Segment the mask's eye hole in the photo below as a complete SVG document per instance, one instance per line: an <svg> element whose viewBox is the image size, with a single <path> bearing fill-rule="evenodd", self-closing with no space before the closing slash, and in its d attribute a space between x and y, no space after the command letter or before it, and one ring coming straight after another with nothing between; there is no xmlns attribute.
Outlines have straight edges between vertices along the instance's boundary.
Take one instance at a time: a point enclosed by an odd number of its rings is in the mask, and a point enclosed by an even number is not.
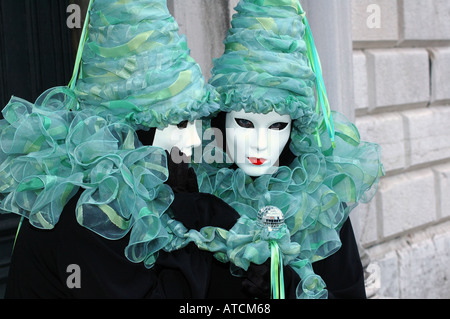
<svg viewBox="0 0 450 319"><path fill-rule="evenodd" d="M241 127L246 128L254 128L254 126L252 122L248 120L245 119L235 118L236 123Z"/></svg>
<svg viewBox="0 0 450 319"><path fill-rule="evenodd" d="M184 129L187 128L188 122L188 120L184 120L186 121L183 121L178 124L177 123L177 127L180 129Z"/></svg>
<svg viewBox="0 0 450 319"><path fill-rule="evenodd" d="M278 122L273 124L268 128L270 129L277 130L281 130L285 129L288 125L288 123L282 122Z"/></svg>

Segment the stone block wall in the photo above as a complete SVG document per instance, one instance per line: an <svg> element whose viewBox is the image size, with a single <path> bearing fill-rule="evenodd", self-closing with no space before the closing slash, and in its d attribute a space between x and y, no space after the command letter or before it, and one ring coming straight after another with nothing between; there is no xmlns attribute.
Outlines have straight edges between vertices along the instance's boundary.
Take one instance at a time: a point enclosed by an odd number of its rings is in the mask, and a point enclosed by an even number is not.
<svg viewBox="0 0 450 319"><path fill-rule="evenodd" d="M450 0L352 0L354 106L357 125L363 140L376 142L381 145L386 174L373 201L357 208L360 239L372 261L380 266L381 286L378 295L393 298L450 298L450 185Z"/></svg>

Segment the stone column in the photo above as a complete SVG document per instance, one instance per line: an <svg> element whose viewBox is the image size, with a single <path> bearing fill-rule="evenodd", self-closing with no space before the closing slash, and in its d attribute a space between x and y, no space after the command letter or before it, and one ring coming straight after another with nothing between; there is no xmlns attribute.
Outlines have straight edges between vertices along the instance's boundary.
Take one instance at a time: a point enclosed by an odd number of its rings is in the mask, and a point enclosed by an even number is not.
<svg viewBox="0 0 450 319"><path fill-rule="evenodd" d="M351 0L301 0L302 6L306 13L315 41L316 46L321 60L324 80L326 87L331 108L344 114L351 120L354 121L353 71L352 38L352 14Z"/></svg>

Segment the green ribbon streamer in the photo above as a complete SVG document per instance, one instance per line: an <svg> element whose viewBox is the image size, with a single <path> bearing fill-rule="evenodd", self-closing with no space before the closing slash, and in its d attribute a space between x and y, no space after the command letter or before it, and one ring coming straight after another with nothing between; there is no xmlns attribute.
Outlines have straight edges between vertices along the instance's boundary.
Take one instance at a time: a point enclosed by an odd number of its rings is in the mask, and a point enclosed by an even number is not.
<svg viewBox="0 0 450 319"><path fill-rule="evenodd" d="M25 217L23 216L22 216L19 222L16 232L13 244L11 255L12 256L14 252L18 236L22 225Z"/></svg>
<svg viewBox="0 0 450 319"><path fill-rule="evenodd" d="M298 2L298 6L299 14L302 16L304 25L306 26L306 33L305 40L307 47L307 54L310 65L312 69L316 76L316 87L317 95L316 112L320 115L320 109L322 109L324 119L331 142L333 148L335 148L335 131L333 122L331 114L331 110L325 86L323 79L322 69L320 60L315 44L311 29L305 13L299 1ZM321 146L321 143L318 132L318 129L316 129L316 136L319 146Z"/></svg>
<svg viewBox="0 0 450 319"><path fill-rule="evenodd" d="M90 13L94 0L90 0L87 10L87 11L80 40L77 52L74 68L71 80L69 81L68 86L70 89L74 89L78 76L80 68L83 50L85 43L87 39L88 31L87 33L90 17Z"/></svg>
<svg viewBox="0 0 450 319"><path fill-rule="evenodd" d="M272 296L271 294L272 299L285 299L284 275L283 274L283 265L282 256L280 252L278 244L274 241L272 239L269 243L271 251L271 286Z"/></svg>

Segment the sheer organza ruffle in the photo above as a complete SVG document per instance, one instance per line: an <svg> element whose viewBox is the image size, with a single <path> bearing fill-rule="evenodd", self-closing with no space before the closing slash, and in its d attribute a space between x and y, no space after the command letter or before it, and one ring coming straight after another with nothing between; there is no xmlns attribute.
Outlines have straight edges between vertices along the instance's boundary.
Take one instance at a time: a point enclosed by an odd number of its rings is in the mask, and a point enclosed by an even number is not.
<svg viewBox="0 0 450 319"><path fill-rule="evenodd" d="M73 92L64 88L55 88L47 91L38 98L35 104L30 103L17 97L13 97L3 111L5 120L1 120L0 150L2 190L1 188L1 209L6 211L20 214L28 218L33 225L40 228L51 228L58 221L60 213L63 207L74 194L76 186L83 182L83 174L79 171L75 170L67 154L64 143L69 131L69 127L74 118L74 113L67 111L66 107L76 109L77 103Z"/></svg>
<svg viewBox="0 0 450 319"><path fill-rule="evenodd" d="M300 276L302 281L297 294L298 298L326 297L325 282L312 271L312 263L324 259L336 252L341 246L339 231L352 209L360 202L370 199L383 172L378 145L361 142L356 127L338 113L332 113L336 126L337 145L334 149L326 143L318 146L315 134L301 134L295 129L292 134L291 150L297 156L290 166L281 166L276 173L255 178L248 176L240 169L233 169L224 164L209 164L204 163L195 165L200 191L213 194L223 200L236 210L242 216L230 231L227 242L228 257L233 264L246 270L250 263L262 264L270 257L269 240L276 240L283 255L284 263L294 268ZM278 207L283 212L286 226L273 234L267 234L257 224L257 213L259 209L269 205ZM325 125L319 127L320 138L329 141Z"/></svg>
<svg viewBox="0 0 450 319"><path fill-rule="evenodd" d="M185 37L178 34L178 25L168 11L166 0L149 1L112 1L96 0L93 4L89 29L89 35L83 51L81 74L76 86L75 91L80 101L81 108L93 110L97 114L114 122L126 121L134 127L153 127L162 128L170 124L177 124L185 120L194 120L208 115L219 109L216 101L217 93L205 82L200 67L190 56Z"/></svg>
<svg viewBox="0 0 450 319"><path fill-rule="evenodd" d="M46 91L33 104L14 96L3 110L4 120L0 120L0 212L17 214L27 218L32 225L41 229L51 229L56 226L67 202L76 194L80 193L75 212L69 211L64 213L75 214L79 224L107 239L114 240L130 235L129 243L125 249L125 256L134 263L143 262L148 269L153 266L161 249L170 252L184 247L192 242L201 249L211 251L219 261L227 262L227 245L228 231L221 228L210 226L197 230L189 229L171 216L169 207L173 200L174 194L168 185L164 184L168 177L166 152L161 148L142 145L132 127L122 122L111 122L89 110L77 110L78 104L74 92L66 87L56 87Z"/></svg>
<svg viewBox="0 0 450 319"><path fill-rule="evenodd" d="M186 246L190 243L194 243L199 249L212 252L218 261L224 262L228 262L227 251L227 241L229 234L228 230L219 227L211 226L204 227L199 230L186 228L180 221L170 217L170 208L168 213L162 217L163 222L166 226L166 229L169 234L169 243L164 249L165 251L170 252L180 249Z"/></svg>
<svg viewBox="0 0 450 319"><path fill-rule="evenodd" d="M163 184L168 176L166 153L161 148L141 145L133 128L123 123L112 123L90 111L76 111L77 102L74 93L65 87L57 87L47 91L38 98L35 104L13 97L3 111L4 119L0 122L1 172L2 188L0 194L0 208L3 212L19 214L29 219L30 223L37 228L50 229L56 225L66 204L77 192L81 192L75 212L78 222L83 226L106 238L113 240L121 238L130 232L130 240L125 252L128 259L134 262L144 262L149 268L154 262L158 251L167 245L169 236L160 218L172 202L173 194L169 186Z"/></svg>

